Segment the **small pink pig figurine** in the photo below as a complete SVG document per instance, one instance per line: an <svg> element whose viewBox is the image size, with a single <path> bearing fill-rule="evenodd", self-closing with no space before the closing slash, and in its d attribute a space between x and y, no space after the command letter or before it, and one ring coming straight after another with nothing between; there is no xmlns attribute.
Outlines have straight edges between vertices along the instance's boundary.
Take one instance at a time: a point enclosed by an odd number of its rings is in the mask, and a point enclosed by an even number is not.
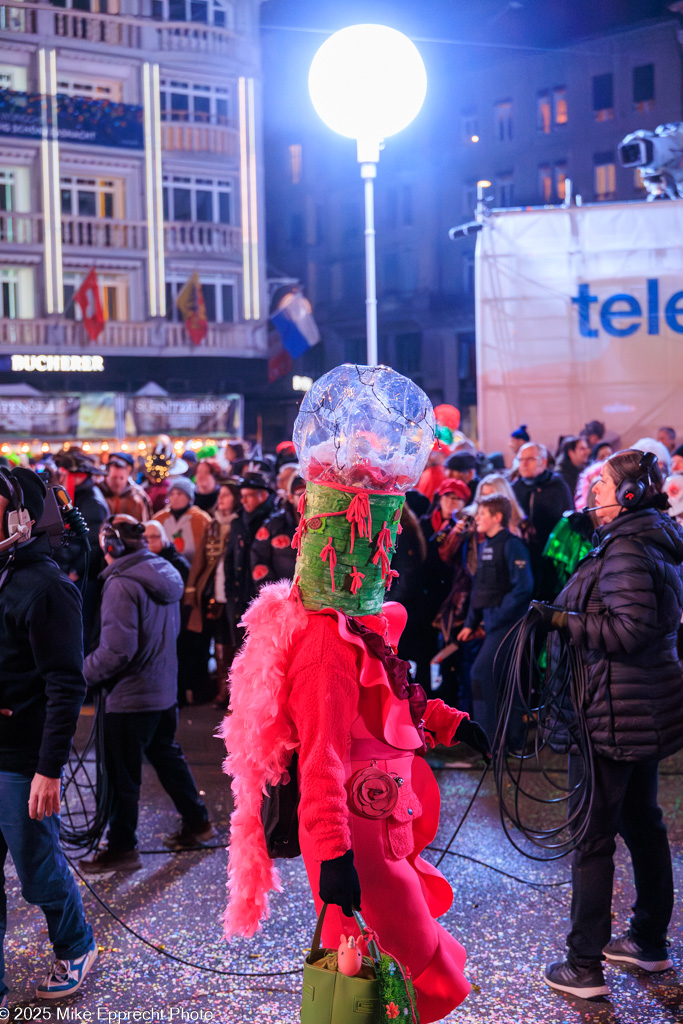
<svg viewBox="0 0 683 1024"><path fill-rule="evenodd" d="M353 936L347 938L342 933L340 944L338 948L338 968L340 972L349 977L355 976L360 971L362 964L362 955Z"/></svg>

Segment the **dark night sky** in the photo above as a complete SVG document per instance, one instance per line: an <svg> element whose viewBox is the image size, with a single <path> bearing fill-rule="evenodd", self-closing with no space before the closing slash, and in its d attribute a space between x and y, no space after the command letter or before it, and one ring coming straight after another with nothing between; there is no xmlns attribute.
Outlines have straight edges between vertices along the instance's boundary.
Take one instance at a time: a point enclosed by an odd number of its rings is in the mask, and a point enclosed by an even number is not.
<svg viewBox="0 0 683 1024"><path fill-rule="evenodd" d="M437 75L440 62L456 63L465 71L487 66L515 52L524 60L524 53L539 47L556 47L579 38L668 14L668 0L264 0L261 10L263 59L266 99L266 134L281 125L299 123L315 116L307 93L307 77L312 57L329 33L351 24L372 22L390 25L414 38L430 67L430 77Z"/></svg>
<svg viewBox="0 0 683 1024"><path fill-rule="evenodd" d="M667 13L667 0L536 0L409 0L264 0L261 17L263 25L295 26L327 29L333 31L350 24L361 22L387 23L411 35L454 33L465 40L555 45L565 40L604 31L621 25L648 19Z"/></svg>

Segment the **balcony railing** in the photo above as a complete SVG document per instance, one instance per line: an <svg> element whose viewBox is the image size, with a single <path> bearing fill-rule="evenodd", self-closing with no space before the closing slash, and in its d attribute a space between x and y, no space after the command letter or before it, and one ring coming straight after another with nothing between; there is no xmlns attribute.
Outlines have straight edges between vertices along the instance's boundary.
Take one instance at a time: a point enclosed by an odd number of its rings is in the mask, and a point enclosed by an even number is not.
<svg viewBox="0 0 683 1024"><path fill-rule="evenodd" d="M238 140L237 131L233 128L226 126L196 123L172 122L161 122L161 139L162 149L168 151L201 152L208 152L218 154L232 158L237 158L238 150Z"/></svg>
<svg viewBox="0 0 683 1024"><path fill-rule="evenodd" d="M197 346L192 344L182 324L174 324L161 320L140 323L107 321L104 330L95 341L90 341L82 323L63 319L56 320L0 319L0 352L7 354L12 352L53 354L84 353L90 354L175 356L190 353L194 356L209 355L221 355L250 358L265 358L267 351L266 331L262 324L209 324L208 336Z"/></svg>
<svg viewBox="0 0 683 1024"><path fill-rule="evenodd" d="M165 252L170 253L204 253L229 254L237 255L241 251L242 241L241 229L231 225L208 223L184 222L166 222L164 234L165 240Z"/></svg>
<svg viewBox="0 0 683 1024"><path fill-rule="evenodd" d="M147 245L147 226L144 222L122 221L113 219L63 216L61 221L62 225L62 245L98 248L112 248L132 250L145 250Z"/></svg>
<svg viewBox="0 0 683 1024"><path fill-rule="evenodd" d="M42 214L23 213L0 211L0 244L41 245L43 240Z"/></svg>
<svg viewBox="0 0 683 1024"><path fill-rule="evenodd" d="M191 22L160 22L137 16L108 14L62 8L57 10L52 4L22 2L0 3L0 30L46 38L53 35L65 40L74 40L138 50L212 55L232 58L236 56L238 40L233 32L224 28Z"/></svg>
<svg viewBox="0 0 683 1024"><path fill-rule="evenodd" d="M158 50L168 51L213 54L230 57L235 57L235 37L233 32L222 28L194 23L180 22L165 22L157 25Z"/></svg>

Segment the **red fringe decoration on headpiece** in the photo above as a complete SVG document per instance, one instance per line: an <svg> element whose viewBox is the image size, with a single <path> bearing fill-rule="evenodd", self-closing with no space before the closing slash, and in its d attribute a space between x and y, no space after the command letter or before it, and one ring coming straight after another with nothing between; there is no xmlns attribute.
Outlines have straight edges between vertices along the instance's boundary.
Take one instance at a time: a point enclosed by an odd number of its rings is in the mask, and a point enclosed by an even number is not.
<svg viewBox="0 0 683 1024"><path fill-rule="evenodd" d="M362 582L366 576L358 571L356 566L353 566L350 576L351 580L350 591L353 596L362 588Z"/></svg>
<svg viewBox="0 0 683 1024"><path fill-rule="evenodd" d="M337 562L337 557L333 542L333 538L329 537L328 542L320 552L320 557L323 561L327 561L329 555L329 565L331 581L331 588L333 593L335 591L334 568Z"/></svg>
<svg viewBox="0 0 683 1024"><path fill-rule="evenodd" d="M375 567L381 559L381 573L383 580L390 571L390 557L389 553L393 547L390 533L385 520L377 538L377 550L372 560Z"/></svg>
<svg viewBox="0 0 683 1024"><path fill-rule="evenodd" d="M354 545L356 524L358 526L358 535L360 538L365 537L370 541L372 533L372 523L371 512L368 494L360 492L354 495L349 505L346 515L346 519L351 525L351 530L350 553L352 554Z"/></svg>

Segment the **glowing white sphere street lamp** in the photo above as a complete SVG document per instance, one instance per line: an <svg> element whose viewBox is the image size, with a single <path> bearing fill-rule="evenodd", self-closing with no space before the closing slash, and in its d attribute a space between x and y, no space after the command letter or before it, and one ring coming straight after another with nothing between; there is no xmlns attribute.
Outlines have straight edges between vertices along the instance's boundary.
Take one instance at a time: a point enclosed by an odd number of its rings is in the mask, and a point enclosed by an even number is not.
<svg viewBox="0 0 683 1024"><path fill-rule="evenodd" d="M377 318L373 181L375 177L381 142L409 125L421 109L426 94L427 78L422 58L412 41L394 29L379 25L356 25L340 30L327 39L315 54L309 73L309 90L314 108L324 122L337 133L357 140L357 156L365 186L366 321L367 329L367 360L369 365L377 365Z"/></svg>

